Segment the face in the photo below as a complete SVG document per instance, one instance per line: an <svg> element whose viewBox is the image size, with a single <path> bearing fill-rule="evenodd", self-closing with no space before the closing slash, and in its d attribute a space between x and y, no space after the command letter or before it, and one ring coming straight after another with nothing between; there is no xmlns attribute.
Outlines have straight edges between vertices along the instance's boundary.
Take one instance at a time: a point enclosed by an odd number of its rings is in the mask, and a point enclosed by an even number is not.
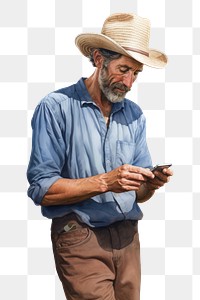
<svg viewBox="0 0 200 300"><path fill-rule="evenodd" d="M143 65L137 61L125 56L122 56L118 59L112 60L107 67L104 62L101 68L98 79L101 90L107 99L113 103L122 101L129 90L130 92L133 82L137 79L138 73L143 71Z"/></svg>

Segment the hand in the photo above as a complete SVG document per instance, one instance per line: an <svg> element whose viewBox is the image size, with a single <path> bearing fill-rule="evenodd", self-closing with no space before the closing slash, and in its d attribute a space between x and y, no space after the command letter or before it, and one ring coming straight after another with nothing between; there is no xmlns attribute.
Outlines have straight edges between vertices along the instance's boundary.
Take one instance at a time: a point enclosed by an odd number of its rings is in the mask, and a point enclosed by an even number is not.
<svg viewBox="0 0 200 300"><path fill-rule="evenodd" d="M104 175L104 179L106 183L108 191L116 192L117 193L129 191L138 191L141 185L148 181L153 180L154 176L155 177L153 173L148 169L142 168L143 167L134 166L127 164L125 164L105 174Z"/></svg>
<svg viewBox="0 0 200 300"><path fill-rule="evenodd" d="M158 189L163 186L170 181L170 177L173 176L173 171L169 168L165 168L165 169L158 171L158 170L153 172L153 174L156 176L152 179L149 179L145 184L148 189L150 190L154 190Z"/></svg>

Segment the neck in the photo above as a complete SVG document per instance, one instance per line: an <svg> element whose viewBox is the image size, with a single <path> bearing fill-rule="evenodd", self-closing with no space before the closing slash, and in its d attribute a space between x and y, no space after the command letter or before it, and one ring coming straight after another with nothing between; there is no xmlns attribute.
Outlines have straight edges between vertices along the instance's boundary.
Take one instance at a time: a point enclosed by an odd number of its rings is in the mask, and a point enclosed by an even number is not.
<svg viewBox="0 0 200 300"><path fill-rule="evenodd" d="M93 100L103 113L104 117L108 118L110 115L111 110L112 108L112 104L105 96L102 92L99 86L98 79L98 70L96 70L90 77L85 80L85 84L90 95Z"/></svg>

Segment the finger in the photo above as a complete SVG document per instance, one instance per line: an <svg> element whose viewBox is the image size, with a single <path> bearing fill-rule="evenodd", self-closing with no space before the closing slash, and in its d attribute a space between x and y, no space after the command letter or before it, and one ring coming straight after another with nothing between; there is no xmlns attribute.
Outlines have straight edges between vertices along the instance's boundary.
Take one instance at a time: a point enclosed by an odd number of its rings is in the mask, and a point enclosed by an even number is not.
<svg viewBox="0 0 200 300"><path fill-rule="evenodd" d="M135 181L130 181L123 179L125 180L120 180L122 181L118 182L118 186L117 190L120 192L133 191L138 191L141 185L142 184L137 181L133 182Z"/></svg>
<svg viewBox="0 0 200 300"><path fill-rule="evenodd" d="M169 182L171 175L165 174L164 175L162 171L156 171L154 172L156 177L157 178L161 181L165 183Z"/></svg>
<svg viewBox="0 0 200 300"><path fill-rule="evenodd" d="M147 168L144 168L136 166L131 166L130 170L129 171L133 173L137 173L145 176L149 178L153 178L155 177L153 173Z"/></svg>
<svg viewBox="0 0 200 300"><path fill-rule="evenodd" d="M173 176L173 171L171 169L167 168L166 168L164 169L163 170L163 174L166 174L168 176Z"/></svg>
<svg viewBox="0 0 200 300"><path fill-rule="evenodd" d="M128 180L133 181L145 182L147 181L147 177L141 174L137 173L129 173L131 172L127 173L125 178Z"/></svg>
<svg viewBox="0 0 200 300"><path fill-rule="evenodd" d="M131 180L126 178L122 178L117 182L119 183L121 187L125 187L127 186L134 187L132 186L140 187L140 185L144 183L144 181L138 180L133 180L133 179Z"/></svg>
<svg viewBox="0 0 200 300"><path fill-rule="evenodd" d="M153 179L151 179L148 181L149 183L158 187L162 187L167 181L167 177L166 176L160 177L157 176Z"/></svg>

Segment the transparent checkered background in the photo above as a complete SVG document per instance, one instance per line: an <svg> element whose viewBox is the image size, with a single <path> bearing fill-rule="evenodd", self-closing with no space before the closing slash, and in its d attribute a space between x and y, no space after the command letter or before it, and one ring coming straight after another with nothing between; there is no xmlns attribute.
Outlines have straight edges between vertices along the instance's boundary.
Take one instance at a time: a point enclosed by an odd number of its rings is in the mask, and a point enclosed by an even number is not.
<svg viewBox="0 0 200 300"><path fill-rule="evenodd" d="M99 32L105 18L112 12L135 12L150 19L152 24L151 45L155 48L165 51L169 57L169 63L165 70L146 68L128 96L141 106L147 118L147 132L149 145L154 163L172 162L175 174L172 181L164 188L160 189L150 201L141 205L145 217L139 224L140 232L142 264L142 279L141 300L151 299L158 300L200 300L200 294L200 123L200 0L122 0L75 0L71 1L61 0L0 0L0 178L0 298L4 300L18 299L23 300L64 300L64 294L55 271L50 239L50 221L41 216L40 211L26 195L27 186L26 173L31 143L31 131L30 122L33 111L39 100L49 92L77 81L82 76L89 76L93 70L87 59L81 56L74 44L74 39L77 34L89 31Z"/></svg>

